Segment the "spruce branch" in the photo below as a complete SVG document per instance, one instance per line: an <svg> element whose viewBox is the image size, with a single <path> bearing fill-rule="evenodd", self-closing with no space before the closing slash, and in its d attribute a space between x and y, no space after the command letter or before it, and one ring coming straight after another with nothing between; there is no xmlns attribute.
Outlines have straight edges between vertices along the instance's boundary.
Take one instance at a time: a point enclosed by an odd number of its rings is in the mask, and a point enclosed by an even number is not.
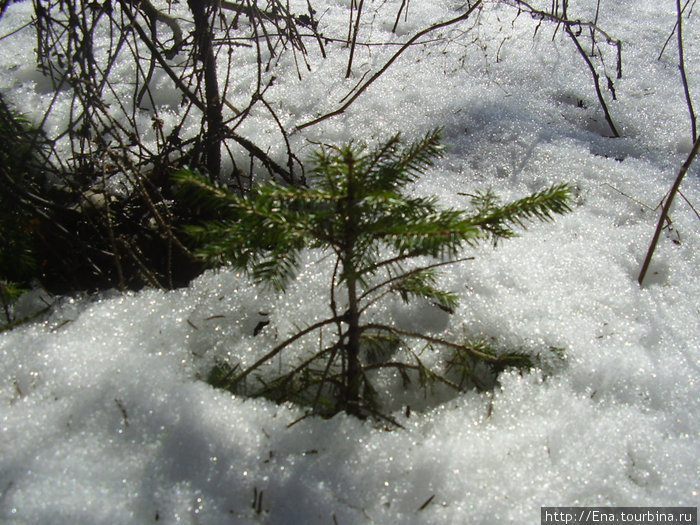
<svg viewBox="0 0 700 525"><path fill-rule="evenodd" d="M371 157L365 182L370 187L370 191L395 190L403 187L414 180L428 169L434 165L434 161L442 156L443 150L441 143L441 129L437 128L429 132L421 139L403 148L399 133L393 137Z"/></svg>
<svg viewBox="0 0 700 525"><path fill-rule="evenodd" d="M416 272L406 275L392 286L392 291L398 294L406 304L410 303L412 298L422 298L434 301L439 306L446 311L453 312L458 304L458 297L456 293L440 290L437 286L437 275L435 271L433 269Z"/></svg>
<svg viewBox="0 0 700 525"><path fill-rule="evenodd" d="M363 326L363 330L379 330L389 332L399 336L421 340L434 345L442 346L456 350L462 351L475 358L488 363L498 364L502 362L502 357L483 351L483 348L458 343L437 337L399 328L394 326L377 323L369 323Z"/></svg>
<svg viewBox="0 0 700 525"><path fill-rule="evenodd" d="M543 222L552 221L555 214L563 214L571 211L569 204L573 190L568 184L558 184L505 205L501 205L496 197L489 191L485 193L478 193L472 200L472 205L477 209L477 213L472 219L474 225L480 228L495 241L501 238L509 238L515 236L513 225L525 229L528 223L536 219Z"/></svg>
<svg viewBox="0 0 700 525"><path fill-rule="evenodd" d="M191 170L186 167L174 173L172 177L178 189L178 196L184 197L187 192L186 198L192 205L198 205L209 209L218 210L228 206L231 202L233 195L208 177L197 170Z"/></svg>
<svg viewBox="0 0 700 525"><path fill-rule="evenodd" d="M379 263L376 268L397 266L399 267L399 275L393 275L389 274L388 278L374 285L370 288L364 291L360 299L363 300L367 297L375 293L379 290L416 273L433 270L440 267L451 265L470 260L474 260L474 257L465 257L457 259L437 262L432 264L418 267L411 270L405 270L399 266L404 257L394 258ZM365 307L370 305L378 299L369 299Z"/></svg>

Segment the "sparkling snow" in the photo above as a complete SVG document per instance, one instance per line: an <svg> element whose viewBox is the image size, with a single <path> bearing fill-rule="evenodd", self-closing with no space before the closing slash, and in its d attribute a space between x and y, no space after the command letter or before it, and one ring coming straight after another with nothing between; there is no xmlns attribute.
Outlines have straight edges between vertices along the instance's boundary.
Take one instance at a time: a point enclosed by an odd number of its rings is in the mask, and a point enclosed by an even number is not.
<svg viewBox="0 0 700 525"><path fill-rule="evenodd" d="M612 140L596 98L589 70L563 32L544 22L534 37L537 22L503 3L487 2L479 16L442 31L442 41L409 49L343 114L292 135L292 146L303 159L315 141L378 140L400 130L410 140L437 126L444 126L448 155L414 187L417 193L437 195L445 206L468 206L470 192L489 187L507 199L559 182L574 183L578 193L574 212L549 224L534 224L517 239L472 250L475 258L445 270L443 285L462 294L459 310L450 317L425 305L387 304L374 314L410 328L492 339L507 347L545 355L543 368L529 373L505 372L494 392L404 394L386 386L386 397L396 396L393 415L406 429L388 431L341 414L329 420L309 418L287 427L304 414L302 408L230 395L199 380L217 358L228 357L251 364L278 340L329 314L325 301L331 269L311 253L295 285L282 297L256 288L234 271L207 272L182 290L56 298L49 317L0 334L0 520L10 523L52 524L395 523L537 523L542 505L696 506L700 498L700 239L697 213L679 196L672 210L673 233L662 236L644 288L635 282L664 197L691 147L689 119L678 72L675 38L656 60L675 22L674 5L650 0L601 1L599 25L623 42L623 78L615 82L618 101L606 99L623 138ZM283 57L267 97L290 128L333 109L366 71L375 72L398 47L358 47L352 79L344 79L348 49L329 43L327 60L309 43L311 70L300 81L291 55ZM34 67L32 28L0 40L0 90L31 118L38 118L50 102L51 88ZM415 0L394 36L391 29L400 1L371 2L360 39L376 42L402 42L427 25L456 16L462 2ZM269 113L257 112L238 131L283 158L284 146ZM695 11L685 24L686 58L691 92L700 108L700 28ZM349 1L332 0L319 9L323 34L343 38L347 30ZM256 72L248 54L234 56L242 83L229 94L233 104L245 104ZM32 2L12 3L0 21L0 37L29 20ZM700 204L699 160L682 184L683 195L697 208ZM596 1L580 0L570 7L572 18L593 19ZM162 77L161 103L177 112L177 98ZM46 122L49 134L59 129L64 119L58 111ZM253 338L261 312L269 313L270 325ZM28 310L43 303L37 292L17 307ZM614 64L614 52L603 44L608 66ZM414 412L406 418L404 400L409 398ZM68 98L59 97L55 107L68 107ZM563 348L563 360L548 351ZM291 348L284 360L305 348Z"/></svg>

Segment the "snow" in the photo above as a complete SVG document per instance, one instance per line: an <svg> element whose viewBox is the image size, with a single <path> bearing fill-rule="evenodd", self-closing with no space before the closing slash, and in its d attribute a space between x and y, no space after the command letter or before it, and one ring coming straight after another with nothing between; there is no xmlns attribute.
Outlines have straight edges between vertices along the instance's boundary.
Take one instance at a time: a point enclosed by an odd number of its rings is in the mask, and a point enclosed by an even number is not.
<svg viewBox="0 0 700 525"><path fill-rule="evenodd" d="M214 389L200 379L216 359L228 356L250 365L280 339L328 315L327 285L332 268L310 252L295 284L281 297L257 288L233 271L207 272L182 290L55 298L50 314L0 335L0 519L9 523L55 524L232 523L536 523L543 505L697 506L700 475L700 297L698 216L687 203L700 204L699 164L692 167L671 212L674 231L661 237L645 287L635 282L664 197L691 147L689 118L678 74L675 41L656 59L676 20L673 5L650 0L602 2L599 24L623 43L623 78L615 81L618 101L607 100L623 138L612 139L595 96L590 73L566 36L545 22L535 34L537 22L507 5L488 1L478 17L443 30L442 41L409 49L343 114L291 135L292 145L303 159L315 141L378 140L400 130L410 139L443 125L448 153L413 191L438 196L445 206L467 206L469 192L488 187L509 199L560 181L577 186L576 209L552 223L533 225L517 239L473 249L474 258L444 270L443 285L462 294L459 310L450 316L423 304L388 303L372 314L398 325L460 337L492 338L501 345L544 356L542 370L504 372L493 392L410 394L382 385L393 415L405 428L390 430L340 414L329 420L304 418L302 408L238 396ZM283 55L268 95L286 126L298 125L333 109L366 71L377 71L397 47L357 47L353 77L344 80L348 49L328 43L328 60L310 50L311 68L299 81L292 57ZM29 28L0 41L0 90L36 120L53 96L33 66L33 31ZM413 1L395 36L390 31L400 2L372 2L360 37L376 42L401 42L428 24L454 17L461 1ZM285 151L270 114L258 110L238 131L281 157ZM700 97L700 31L695 12L684 25L690 93ZM331 1L318 9L324 35L345 36L349 2ZM243 82L230 93L232 103L244 105L257 72L243 50L233 58ZM0 21L0 35L6 35L30 19L32 2L12 3ZM68 98L59 96L47 130L59 130ZM571 7L573 15L593 19L596 1L582 0ZM44 305L48 297L37 292L18 307L28 312ZM177 103L162 77L162 102L177 112ZM262 311L271 322L259 336L252 337ZM602 44L608 68L614 64L614 50ZM283 355L291 362L304 348L303 343ZM550 348L564 349L562 360Z"/></svg>

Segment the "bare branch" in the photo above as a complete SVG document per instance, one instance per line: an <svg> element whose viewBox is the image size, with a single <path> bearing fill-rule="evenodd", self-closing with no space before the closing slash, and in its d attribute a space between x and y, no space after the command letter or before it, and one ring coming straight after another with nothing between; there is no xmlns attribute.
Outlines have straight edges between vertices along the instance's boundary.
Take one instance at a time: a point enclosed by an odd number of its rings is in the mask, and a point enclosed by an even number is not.
<svg viewBox="0 0 700 525"><path fill-rule="evenodd" d="M435 24L418 32L405 43L400 48L368 81L361 85L349 99L339 108L331 112L312 120L297 126L297 131L317 124L327 119L338 115L344 113L361 94L385 72L401 54L423 36L429 33L466 20L476 8L480 6L483 0L477 0L466 12L459 16L449 20Z"/></svg>
<svg viewBox="0 0 700 525"><path fill-rule="evenodd" d="M604 113L606 122L607 122L614 137L618 138L620 135L616 128L602 93L600 86L600 77L591 61L575 35L568 25L564 28L574 43L580 55L586 63L593 77L596 94Z"/></svg>
<svg viewBox="0 0 700 525"><path fill-rule="evenodd" d="M697 138L685 162L681 167L667 198L665 202L653 237L639 275L638 280L640 287L647 272L662 230L667 217L675 195L679 190L682 181L695 158L700 148L700 138Z"/></svg>
<svg viewBox="0 0 700 525"><path fill-rule="evenodd" d="M677 21L676 29L678 45L679 65L680 74L690 118L691 124L692 139L694 142L697 138L697 134L696 115L694 110L686 74L684 55L684 47L682 29L682 12L680 0L676 0L677 14Z"/></svg>

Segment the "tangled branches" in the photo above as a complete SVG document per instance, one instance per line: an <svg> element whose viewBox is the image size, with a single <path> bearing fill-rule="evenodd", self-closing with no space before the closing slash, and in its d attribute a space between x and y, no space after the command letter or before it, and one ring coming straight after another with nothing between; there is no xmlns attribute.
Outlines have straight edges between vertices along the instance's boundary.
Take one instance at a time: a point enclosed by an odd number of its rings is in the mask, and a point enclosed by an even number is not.
<svg viewBox="0 0 700 525"><path fill-rule="evenodd" d="M268 174L293 186L304 182L303 168L292 152L284 127L265 97L273 79L269 73L275 62L288 52L305 61L308 52L299 29L316 39L325 54L312 7L300 15L290 12L285 1L273 0L262 10L254 0L241 2L190 0L186 5L154 0L124 0L85 2L74 0L33 0L37 63L49 98L36 129L46 131L41 148L33 148L42 165L30 181L24 170L2 170L10 206L22 206L37 222L36 233L50 261L43 260L42 272L62 290L114 286L123 289L146 285L166 288L184 284L201 269L178 236L179 223L191 221L200 211L181 206L174 198L168 177L182 165L197 167L241 194L249 190L258 174ZM240 131L254 109L272 114L280 142L286 143L286 156L275 157ZM236 52L257 61L257 81L252 85L236 71ZM228 66L223 72L219 66L225 58Z"/></svg>

